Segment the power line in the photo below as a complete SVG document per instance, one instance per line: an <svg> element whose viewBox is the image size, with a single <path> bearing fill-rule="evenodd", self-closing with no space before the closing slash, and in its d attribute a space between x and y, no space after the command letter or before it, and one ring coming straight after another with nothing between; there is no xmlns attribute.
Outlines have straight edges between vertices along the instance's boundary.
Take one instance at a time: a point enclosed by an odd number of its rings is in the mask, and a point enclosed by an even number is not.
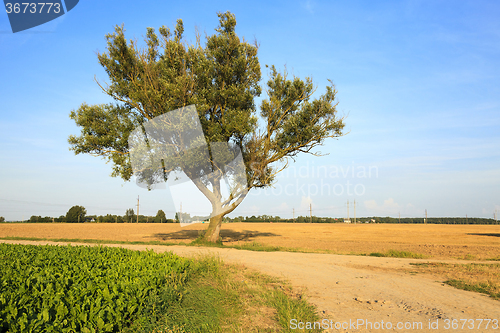
<svg viewBox="0 0 500 333"><path fill-rule="evenodd" d="M312 205L310 202L310 223L312 223Z"/></svg>
<svg viewBox="0 0 500 333"><path fill-rule="evenodd" d="M137 216L136 223L138 223L139 215L139 196L138 194L137 205Z"/></svg>
<svg viewBox="0 0 500 333"><path fill-rule="evenodd" d="M354 224L356 224L356 202L354 198Z"/></svg>

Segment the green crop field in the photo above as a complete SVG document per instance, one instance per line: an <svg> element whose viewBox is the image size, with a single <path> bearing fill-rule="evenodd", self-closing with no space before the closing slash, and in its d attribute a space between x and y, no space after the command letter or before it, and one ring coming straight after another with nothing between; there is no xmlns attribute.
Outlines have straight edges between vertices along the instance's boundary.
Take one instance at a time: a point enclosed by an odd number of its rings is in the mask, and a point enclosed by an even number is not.
<svg viewBox="0 0 500 333"><path fill-rule="evenodd" d="M0 332L116 332L133 323L142 308L146 307L154 295L160 292L168 294L167 301L173 304L181 298L181 286L186 280L191 261L176 256L170 253L138 252L120 248L55 246L31 246L0 244Z"/></svg>
<svg viewBox="0 0 500 333"><path fill-rule="evenodd" d="M145 333L245 332L249 331L268 332L290 332L287 318L299 318L309 321L318 320L317 312L301 295L294 293L288 285L282 281L239 266L228 265L214 257L202 257L194 259L181 258L169 252L159 254L152 251L135 251L121 248L109 247L20 245L0 243L0 333L51 332L100 332ZM305 330L312 333L318 330Z"/></svg>

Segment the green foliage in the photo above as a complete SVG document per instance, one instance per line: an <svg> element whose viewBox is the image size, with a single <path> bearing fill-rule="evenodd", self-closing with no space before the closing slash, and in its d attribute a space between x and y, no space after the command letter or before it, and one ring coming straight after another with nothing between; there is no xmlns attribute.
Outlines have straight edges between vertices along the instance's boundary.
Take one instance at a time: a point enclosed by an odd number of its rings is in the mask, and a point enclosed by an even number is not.
<svg viewBox="0 0 500 333"><path fill-rule="evenodd" d="M498 224L498 222L493 219L489 218L467 217L430 217L426 219L428 224ZM424 223L424 217L416 218L405 218L381 217L369 217L365 218L359 218L359 220L367 220L374 219L376 223L391 223L414 224L420 224Z"/></svg>
<svg viewBox="0 0 500 333"><path fill-rule="evenodd" d="M79 222L81 223L85 222L85 216L87 213L86 209L82 206L72 206L67 213L65 218L66 220L65 222L71 223L75 223Z"/></svg>
<svg viewBox="0 0 500 333"><path fill-rule="evenodd" d="M166 222L166 216L163 210L158 210L158 211L155 218L154 217L154 222L157 223L161 223Z"/></svg>
<svg viewBox="0 0 500 333"><path fill-rule="evenodd" d="M385 257L404 258L408 258L421 259L425 258L425 256L421 254L413 253L414 252L404 251L390 250L386 252L388 253L382 253L378 252L370 253L370 256L379 257Z"/></svg>
<svg viewBox="0 0 500 333"><path fill-rule="evenodd" d="M495 292L495 288L492 284L488 283L468 283L462 280L453 279L445 281L445 283L459 289L487 294L494 299L500 299L500 292Z"/></svg>
<svg viewBox="0 0 500 333"><path fill-rule="evenodd" d="M228 214L238 206L247 194L247 188L271 186L276 175L288 165L288 159L302 152L317 155L312 149L324 143L325 139L343 136L344 119L337 117L336 89L333 85L327 87L325 93L316 99L311 99L315 90L311 79L289 78L286 72L280 73L274 66L270 66L270 79L267 83L267 98L263 100L258 114L254 100L261 95L261 69L257 54L257 43L250 44L236 34L236 18L231 12L218 13L219 23L215 34L206 37L206 42L203 46L198 35L195 45L189 45L183 41L183 21L178 19L173 35L168 27L160 27L158 36L153 28L148 28L145 39L146 48L141 49L135 41L126 42L124 26L116 26L114 34L107 34L107 51L98 55L98 59L108 75L110 82L106 84L99 84L103 91L115 100L115 104L88 105L84 103L78 109L71 112L70 116L81 129L80 136L70 136L68 140L75 154L87 154L103 156L113 163L113 176L119 176L126 180L131 180L132 172L128 143L128 136L134 128L170 111L190 105L196 106L206 141L228 143L240 149L246 166L247 186L238 193L233 193L232 202L223 213ZM205 196L209 199L215 212L220 206L220 184L222 172L197 185ZM196 156L185 155L182 164L175 158L161 169L151 171L165 180L171 171L178 170L184 165L199 164ZM201 176L197 173L191 173L185 169L186 175L194 181ZM259 128L258 121L259 116L264 127ZM210 154L211 166L215 159Z"/></svg>
<svg viewBox="0 0 500 333"><path fill-rule="evenodd" d="M53 218L46 216L47 217L35 216L31 216L28 222L33 223L48 223L53 222Z"/></svg>
<svg viewBox="0 0 500 333"><path fill-rule="evenodd" d="M125 222L128 223L134 222L136 221L135 214L133 209L127 209L127 210L124 217Z"/></svg>
<svg viewBox="0 0 500 333"><path fill-rule="evenodd" d="M0 216L0 223L1 223L5 222L5 218L2 216Z"/></svg>
<svg viewBox="0 0 500 333"><path fill-rule="evenodd" d="M301 322L320 323L320 319L316 312L314 307L303 299L295 299L287 295L282 290L274 290L269 296L269 301L274 308L276 308L277 312L276 316L279 323L282 328L281 332L288 332L293 333L299 330L296 329L292 329L290 325L290 320L294 318L301 321ZM321 325L316 325L320 328L315 328L303 330L298 331L314 332L322 332Z"/></svg>
<svg viewBox="0 0 500 333"><path fill-rule="evenodd" d="M0 244L0 332L117 332L136 320L140 309L144 307L161 292L162 296L161 306L166 307L171 303L179 301L182 297L182 287L187 279L191 262L169 253L139 252L120 248L55 246L40 246Z"/></svg>

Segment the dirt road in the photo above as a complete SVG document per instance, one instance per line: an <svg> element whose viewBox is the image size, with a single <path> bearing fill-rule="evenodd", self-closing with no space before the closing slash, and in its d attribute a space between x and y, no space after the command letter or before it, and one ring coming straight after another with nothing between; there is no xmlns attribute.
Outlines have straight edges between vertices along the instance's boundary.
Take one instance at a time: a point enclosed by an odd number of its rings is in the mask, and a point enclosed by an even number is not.
<svg viewBox="0 0 500 333"><path fill-rule="evenodd" d="M230 249L188 247L182 246L128 245L108 245L125 247L138 250L153 249L158 252L171 251L182 256L191 256L199 254L215 254L227 262L238 263L270 275L285 278L300 292L307 296L308 300L315 305L324 319L323 324L330 327L326 332L500 332L500 302L481 294L459 290L444 284L429 276L411 274L410 262L422 262L422 260L307 253L273 252L259 252ZM67 244L54 242L12 241L3 240L0 242L30 244ZM497 325L492 321L485 330L486 321L482 322L480 328L478 319L488 319L497 320ZM299 325L300 317L297 322L290 323Z"/></svg>

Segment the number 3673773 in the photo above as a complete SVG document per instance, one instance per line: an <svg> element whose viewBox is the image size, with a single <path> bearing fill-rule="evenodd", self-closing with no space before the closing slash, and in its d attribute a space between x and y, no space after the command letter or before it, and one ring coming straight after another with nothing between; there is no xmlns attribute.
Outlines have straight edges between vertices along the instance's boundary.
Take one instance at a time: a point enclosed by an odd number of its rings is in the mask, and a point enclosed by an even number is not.
<svg viewBox="0 0 500 333"><path fill-rule="evenodd" d="M51 11L54 13L60 13L61 9L61 3L6 3L6 12L9 14L13 13L17 14L20 13L24 14L28 13L33 14L50 13Z"/></svg>

